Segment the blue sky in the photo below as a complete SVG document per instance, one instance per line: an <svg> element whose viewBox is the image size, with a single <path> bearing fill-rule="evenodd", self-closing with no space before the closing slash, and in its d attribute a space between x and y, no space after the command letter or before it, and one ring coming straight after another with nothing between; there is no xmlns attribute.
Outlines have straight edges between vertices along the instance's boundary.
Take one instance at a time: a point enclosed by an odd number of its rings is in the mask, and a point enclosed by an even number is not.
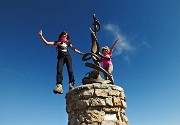
<svg viewBox="0 0 180 125"><path fill-rule="evenodd" d="M49 41L53 41L57 40L59 33L64 30L69 32L73 46L77 49L85 53L90 51L91 43L89 27L92 27L92 14L95 13L101 24L101 29L98 34L98 38L100 46L106 45L111 46L118 36L120 40L113 53L114 59L113 61L114 67L113 75L115 80L115 84L124 88L127 99L127 106L126 113L129 119L130 125L179 125L180 107L180 96L179 92L180 84L180 49L180 13L180 0L115 0L111 1L105 0L93 0L89 1L81 0L76 1L74 0L53 0L49 1L37 0L9 0L1 1L0 8L0 94L0 124L3 125L67 125L68 117L66 110L65 93L68 92L68 77L65 65L64 68L64 83L63 87L64 91L64 95L54 95L52 91L55 86L56 66L56 51L55 47L45 45L38 36L38 33L42 28L44 37ZM91 70L83 65L86 63L81 61L81 56L70 50L73 60L73 66L76 82L75 86L83 85L81 81L85 74Z"/></svg>

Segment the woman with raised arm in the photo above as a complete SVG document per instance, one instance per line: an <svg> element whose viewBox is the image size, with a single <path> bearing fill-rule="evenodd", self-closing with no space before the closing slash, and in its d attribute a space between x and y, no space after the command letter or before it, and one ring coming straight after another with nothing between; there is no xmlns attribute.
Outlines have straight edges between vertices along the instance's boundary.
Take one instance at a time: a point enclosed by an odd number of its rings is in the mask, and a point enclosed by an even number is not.
<svg viewBox="0 0 180 125"><path fill-rule="evenodd" d="M102 54L103 54L105 58L101 57L100 59L103 64L103 68L112 76L112 80L113 78L112 73L113 69L113 65L111 59L112 53L114 49L115 46L119 40L119 37L114 43L111 48L110 50L108 46L107 46L102 47L101 51L102 49ZM108 79L104 73L104 78L107 80Z"/></svg>
<svg viewBox="0 0 180 125"><path fill-rule="evenodd" d="M68 33L64 31L59 35L58 41L48 41L43 37L42 30L40 30L39 35L43 42L47 45L52 45L56 46L56 48L58 53L57 58L58 59L57 63L57 67L56 86L54 90L53 90L55 94L63 94L62 84L64 83L62 83L63 77L63 65L66 63L67 68L69 77L69 90L73 89L74 87L75 80L74 77L72 65L72 59L70 54L68 50L68 46L69 47L75 52L81 55L83 55L83 53L73 47L72 43L70 42L70 38Z"/></svg>

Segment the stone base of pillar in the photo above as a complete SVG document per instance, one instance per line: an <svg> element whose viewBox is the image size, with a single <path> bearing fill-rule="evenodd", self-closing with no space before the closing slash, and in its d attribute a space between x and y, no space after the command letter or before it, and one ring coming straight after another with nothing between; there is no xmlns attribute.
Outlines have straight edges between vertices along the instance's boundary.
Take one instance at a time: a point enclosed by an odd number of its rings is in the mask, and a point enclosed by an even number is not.
<svg viewBox="0 0 180 125"><path fill-rule="evenodd" d="M66 110L68 114L68 125L128 125L128 119L125 114L125 109L127 108L126 101L126 96L125 96L123 88L120 87L115 85L98 83L91 83L93 84L88 84L79 86L73 89L66 94Z"/></svg>

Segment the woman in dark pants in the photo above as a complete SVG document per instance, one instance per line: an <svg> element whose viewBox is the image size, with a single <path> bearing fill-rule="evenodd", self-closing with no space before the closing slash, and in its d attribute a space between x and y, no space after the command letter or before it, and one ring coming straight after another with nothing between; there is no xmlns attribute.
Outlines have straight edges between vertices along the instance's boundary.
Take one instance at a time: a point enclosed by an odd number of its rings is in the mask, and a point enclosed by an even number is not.
<svg viewBox="0 0 180 125"><path fill-rule="evenodd" d="M61 94L63 93L62 85L63 75L63 65L66 63L67 68L69 77L69 90L71 90L74 86L74 82L75 82L72 66L72 60L71 56L68 51L68 47L69 47L75 52L81 55L83 55L83 53L74 48L71 42L70 43L70 38L68 33L66 32L65 31L60 34L59 37L58 41L56 41L50 42L45 39L42 34L42 30L40 30L39 34L41 39L42 39L43 42L47 45L55 45L58 53L57 60L58 58L57 67L57 74L56 79L57 81L56 86L54 90L55 95L56 93Z"/></svg>

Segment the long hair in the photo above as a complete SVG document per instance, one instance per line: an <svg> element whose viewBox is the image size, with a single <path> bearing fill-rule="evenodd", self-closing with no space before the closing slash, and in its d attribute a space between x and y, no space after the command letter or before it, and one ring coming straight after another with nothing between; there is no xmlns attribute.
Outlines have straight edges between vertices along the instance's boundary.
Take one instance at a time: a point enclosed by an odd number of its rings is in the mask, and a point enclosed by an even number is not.
<svg viewBox="0 0 180 125"><path fill-rule="evenodd" d="M66 34L67 36L67 40L70 41L70 37L68 33L69 32L64 31L60 33L58 41L59 40L61 40L59 39L63 37L62 36Z"/></svg>
<svg viewBox="0 0 180 125"><path fill-rule="evenodd" d="M108 52L106 53L110 53L110 50L108 46L105 46L101 48L102 52L105 50Z"/></svg>

